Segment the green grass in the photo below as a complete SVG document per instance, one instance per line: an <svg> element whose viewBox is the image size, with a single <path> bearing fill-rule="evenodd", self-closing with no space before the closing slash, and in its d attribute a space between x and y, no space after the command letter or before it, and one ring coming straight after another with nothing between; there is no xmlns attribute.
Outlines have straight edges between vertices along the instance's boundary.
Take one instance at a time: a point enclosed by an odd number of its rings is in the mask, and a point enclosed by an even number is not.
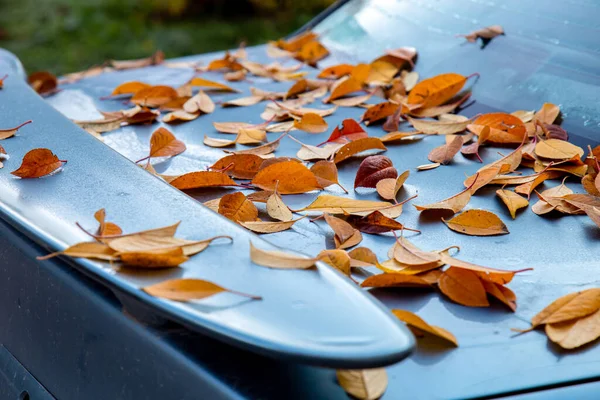
<svg viewBox="0 0 600 400"><path fill-rule="evenodd" d="M81 70L109 59L124 59L144 57L159 49L163 50L167 57L183 56L236 47L243 39L250 45L281 37L295 30L311 18L308 14L281 13L271 17L234 15L230 18L216 17L196 12L188 16L173 17L164 10L153 9L147 1L123 0L0 0L4 3L0 15L0 46L18 55L28 72L46 70L60 74Z"/></svg>

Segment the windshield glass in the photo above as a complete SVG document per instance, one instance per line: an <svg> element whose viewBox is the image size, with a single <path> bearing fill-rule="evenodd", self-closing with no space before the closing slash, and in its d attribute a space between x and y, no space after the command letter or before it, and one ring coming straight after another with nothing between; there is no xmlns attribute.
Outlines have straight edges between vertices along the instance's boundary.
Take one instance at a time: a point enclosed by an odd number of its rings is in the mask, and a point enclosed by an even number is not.
<svg viewBox="0 0 600 400"><path fill-rule="evenodd" d="M405 46L415 47L419 53L415 69L424 78L447 72L454 72L469 75L478 71L482 77L473 88L474 98L479 104L508 112L519 109L538 109L544 101L560 105L564 121L563 126L584 137L597 140L600 127L600 90L600 24L597 17L600 12L600 4L592 1L547 1L542 8L539 2L515 0L498 2L479 0L464 1L448 0L353 0L344 5L317 25L314 30L322 36L322 42L335 53L336 61L369 62L385 50ZM503 25L506 35L495 38L483 49L481 42L474 44L455 36L491 25Z"/></svg>

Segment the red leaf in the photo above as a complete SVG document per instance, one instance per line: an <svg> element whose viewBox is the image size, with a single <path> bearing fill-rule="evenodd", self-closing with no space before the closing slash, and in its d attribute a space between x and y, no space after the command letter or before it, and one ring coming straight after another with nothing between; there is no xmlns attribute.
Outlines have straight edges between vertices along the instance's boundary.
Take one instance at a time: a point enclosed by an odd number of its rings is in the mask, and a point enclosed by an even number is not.
<svg viewBox="0 0 600 400"><path fill-rule="evenodd" d="M373 155L365 158L360 165L355 179L354 188L363 187L375 188L378 182L383 179L390 178L397 178L398 174L397 170L393 166L392 160L385 156L381 155Z"/></svg>
<svg viewBox="0 0 600 400"><path fill-rule="evenodd" d="M351 119L345 119L342 123L342 128L336 127L329 138L324 142L318 145L319 146L329 142L344 143L362 138L368 137L368 135L360 125L355 120Z"/></svg>

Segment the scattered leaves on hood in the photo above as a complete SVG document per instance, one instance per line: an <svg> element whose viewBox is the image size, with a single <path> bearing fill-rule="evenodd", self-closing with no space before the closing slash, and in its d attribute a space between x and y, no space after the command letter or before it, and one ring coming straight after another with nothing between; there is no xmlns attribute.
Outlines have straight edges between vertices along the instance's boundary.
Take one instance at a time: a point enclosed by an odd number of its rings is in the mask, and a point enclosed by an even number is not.
<svg viewBox="0 0 600 400"><path fill-rule="evenodd" d="M284 252L277 250L265 250L257 248L250 241L250 257L253 263L263 266L276 269L307 269L313 267L318 259L315 258L310 258Z"/></svg>
<svg viewBox="0 0 600 400"><path fill-rule="evenodd" d="M397 171L393 166L392 160L385 156L379 155L366 157L361 163L357 172L354 184L354 188L361 187L375 188L378 182L384 179L396 179L398 175Z"/></svg>
<svg viewBox="0 0 600 400"><path fill-rule="evenodd" d="M508 234L509 232L506 226L497 215L489 211L477 209L470 209L448 220L442 219L443 222L451 229L457 232L473 236L487 236Z"/></svg>
<svg viewBox="0 0 600 400"><path fill-rule="evenodd" d="M522 121L517 117L513 115L505 113L491 113L487 114L483 114L466 127L478 136L486 126L490 128L489 135L487 141L500 144L521 144L527 136L526 128Z"/></svg>
<svg viewBox="0 0 600 400"><path fill-rule="evenodd" d="M261 297L240 292L225 288L209 281L200 279L184 278L182 279L172 279L149 286L143 287L142 290L153 296L171 300L184 302L194 300L200 300L223 292L227 292L252 299L261 301Z"/></svg>
<svg viewBox="0 0 600 400"><path fill-rule="evenodd" d="M34 149L25 154L20 167L16 170L10 173L21 178L39 178L50 174L61 168L63 164L67 162L66 160L60 160L53 152L48 149L42 148Z"/></svg>
<svg viewBox="0 0 600 400"><path fill-rule="evenodd" d="M414 313L405 310L397 309L393 309L392 312L397 318L406 323L411 330L417 335L421 334L424 332L433 335L442 339L454 346L458 347L458 342L455 336L448 331L440 327L430 325Z"/></svg>
<svg viewBox="0 0 600 400"><path fill-rule="evenodd" d="M388 379L387 374L384 368L377 368L375 369L349 370L337 370L336 374L338 382L345 392L357 399L362 400L374 400L378 399L384 394L388 384Z"/></svg>

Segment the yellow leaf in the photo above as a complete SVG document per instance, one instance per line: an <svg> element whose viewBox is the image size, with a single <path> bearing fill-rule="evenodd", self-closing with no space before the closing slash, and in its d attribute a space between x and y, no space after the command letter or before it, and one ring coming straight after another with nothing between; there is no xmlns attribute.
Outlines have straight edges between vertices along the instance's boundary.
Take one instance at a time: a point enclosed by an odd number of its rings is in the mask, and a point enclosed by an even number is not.
<svg viewBox="0 0 600 400"><path fill-rule="evenodd" d="M221 83L212 81L197 77L195 77L190 80L189 84L192 86L197 86L205 88L208 90L222 91L231 92L239 92L239 91L231 87Z"/></svg>
<svg viewBox="0 0 600 400"><path fill-rule="evenodd" d="M220 214L235 222L240 222L255 221L258 217L258 211L255 205L249 200L246 197L242 192L236 192L231 194L228 194L222 197L219 203L218 212Z"/></svg>
<svg viewBox="0 0 600 400"><path fill-rule="evenodd" d="M436 326L430 325L418 316L415 314L405 310L393 309L392 312L397 318L404 322L411 327L417 328L419 331L423 331L443 339L455 346L458 347L458 343L456 337L448 331L442 328Z"/></svg>
<svg viewBox="0 0 600 400"><path fill-rule="evenodd" d="M442 220L449 228L457 232L474 236L487 236L508 234L509 232L505 224L493 213L489 211L477 209L470 209L448 220L442 219Z"/></svg>
<svg viewBox="0 0 600 400"><path fill-rule="evenodd" d="M238 135L236 139L237 143L245 145L252 144L258 144L266 141L267 139L266 131L259 129L254 128L250 129L245 129L243 128L239 130Z"/></svg>
<svg viewBox="0 0 600 400"><path fill-rule="evenodd" d="M583 149L566 141L555 139L548 139L543 141L539 141L535 147L535 153L540 157L555 160L567 160L575 157L579 158L583 156L584 152Z"/></svg>
<svg viewBox="0 0 600 400"><path fill-rule="evenodd" d="M551 324L560 323L584 317L596 312L600 309L600 287L572 293L560 297L549 305L532 318L531 323L533 329L542 324Z"/></svg>
<svg viewBox="0 0 600 400"><path fill-rule="evenodd" d="M546 324L545 331L549 339L556 343L563 348L568 349L573 349L596 340L600 335L600 310L597 311L587 316L577 319L559 323Z"/></svg>
<svg viewBox="0 0 600 400"><path fill-rule="evenodd" d="M377 368L375 369L351 370L337 370L336 373L337 379L341 387L349 394L355 398L361 400L375 400L381 397L387 388L388 382L387 374L384 368Z"/></svg>
<svg viewBox="0 0 600 400"><path fill-rule="evenodd" d="M291 254L277 250L264 250L257 248L250 241L250 258L254 263L259 265L277 269L307 269L313 267L318 259L315 258L310 258L293 254Z"/></svg>
<svg viewBox="0 0 600 400"><path fill-rule="evenodd" d="M351 214L363 212L367 212L368 213L388 207L393 206L393 204L386 202L362 200L358 200L336 196L328 195L320 195L309 205L296 211L316 211L327 212L333 214Z"/></svg>
<svg viewBox="0 0 600 400"><path fill-rule="evenodd" d="M325 220L334 232L336 237L340 244L342 244L352 237L355 233L355 228L347 222L339 218L332 216L327 213L323 214Z"/></svg>
<svg viewBox="0 0 600 400"><path fill-rule="evenodd" d="M339 249L334 250L324 250L319 253L316 258L321 261L333 267L341 272L346 276L350 276L351 268L351 261L350 257L346 251Z"/></svg>
<svg viewBox="0 0 600 400"><path fill-rule="evenodd" d="M192 97L183 104L183 108L186 112L190 113L194 113L201 112L205 114L214 112L215 105L211 98L202 91L199 92L199 93Z"/></svg>
<svg viewBox="0 0 600 400"><path fill-rule="evenodd" d="M383 198L387 200L395 200L398 192L406 181L410 174L408 170L401 174L397 179L389 178L383 179L377 182L376 189L378 194Z"/></svg>
<svg viewBox="0 0 600 400"><path fill-rule="evenodd" d="M529 201L523 197L516 193L512 191L503 189L496 190L497 195L503 202L507 207L513 219L515 219L517 210L521 208L527 207L529 205Z"/></svg>
<svg viewBox="0 0 600 400"><path fill-rule="evenodd" d="M222 107L228 107L235 106L240 107L251 106L257 104L265 99L264 96L260 96L254 95L252 96L244 97L226 101L221 104Z"/></svg>
<svg viewBox="0 0 600 400"><path fill-rule="evenodd" d="M307 113L302 116L300 120L294 120L294 127L300 130L310 133L321 133L326 131L328 127L327 123L320 115L313 113Z"/></svg>
<svg viewBox="0 0 600 400"><path fill-rule="evenodd" d="M188 260L190 258L184 255L182 248L176 247L177 248L156 249L152 250L124 252L119 253L120 261L125 265L130 267L145 268L164 268L175 267Z"/></svg>
<svg viewBox="0 0 600 400"><path fill-rule="evenodd" d="M285 204L279 194L275 192L267 199L266 205L266 209L269 216L274 219L281 221L290 221L293 219L293 215L289 208Z"/></svg>
<svg viewBox="0 0 600 400"><path fill-rule="evenodd" d="M461 210L467 205L471 198L470 186L461 192L449 198L442 200L438 202L420 206L421 205L414 205L418 211L435 210L448 210L456 213Z"/></svg>
<svg viewBox="0 0 600 400"><path fill-rule="evenodd" d="M191 121L199 117L201 113L197 113L193 114L182 110L177 110L163 116L162 121L166 123L170 123L184 121Z"/></svg>
<svg viewBox="0 0 600 400"><path fill-rule="evenodd" d="M153 296L176 301L182 301L197 300L212 296L219 293L228 292L253 299L258 300L263 299L259 296L255 296L227 289L209 281L198 279L173 279L142 288L143 291Z"/></svg>

